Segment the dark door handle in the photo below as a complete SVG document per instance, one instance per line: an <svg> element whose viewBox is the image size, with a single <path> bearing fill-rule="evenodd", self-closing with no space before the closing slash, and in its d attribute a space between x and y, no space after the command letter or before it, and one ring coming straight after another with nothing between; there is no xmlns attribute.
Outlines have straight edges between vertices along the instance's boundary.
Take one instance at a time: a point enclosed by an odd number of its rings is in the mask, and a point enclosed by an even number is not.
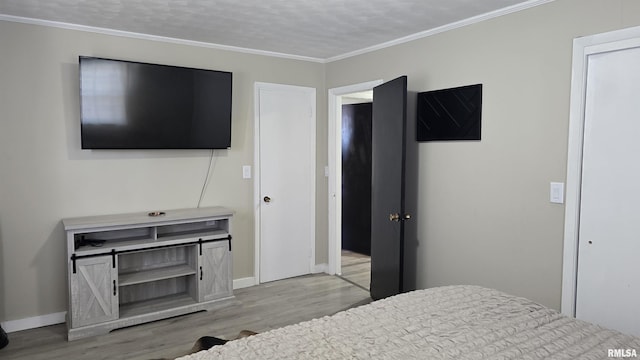
<svg viewBox="0 0 640 360"><path fill-rule="evenodd" d="M268 196L266 196L263 198L264 202L268 203L271 202L271 198Z"/></svg>
<svg viewBox="0 0 640 360"><path fill-rule="evenodd" d="M411 215L410 214L406 214L401 217L400 214L396 213L393 213L389 215L389 220L392 221L399 222L400 220L405 221L411 219Z"/></svg>

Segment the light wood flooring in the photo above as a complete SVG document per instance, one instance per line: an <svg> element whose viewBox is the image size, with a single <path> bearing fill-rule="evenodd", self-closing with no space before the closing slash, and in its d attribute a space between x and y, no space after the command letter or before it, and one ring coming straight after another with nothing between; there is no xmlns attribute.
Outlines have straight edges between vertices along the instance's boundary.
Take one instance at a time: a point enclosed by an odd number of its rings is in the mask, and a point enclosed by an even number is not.
<svg viewBox="0 0 640 360"><path fill-rule="evenodd" d="M371 260L369 256L346 250L342 250L341 255L342 258L341 262L342 278L367 291L370 291L371 267Z"/></svg>
<svg viewBox="0 0 640 360"><path fill-rule="evenodd" d="M145 359L172 358L186 354L198 337L205 336L215 336L226 339L233 338L239 331L244 329L260 332L311 319L333 314L339 311L371 302L369 292L341 278L324 274L317 274L262 284L234 291L236 298L232 304L220 310L196 313L113 331L109 334L67 342L66 337L66 325L62 324L22 331L9 334L9 345L0 351L0 359L5 360L15 359L44 360L63 359L67 360L82 359L98 360L103 359Z"/></svg>

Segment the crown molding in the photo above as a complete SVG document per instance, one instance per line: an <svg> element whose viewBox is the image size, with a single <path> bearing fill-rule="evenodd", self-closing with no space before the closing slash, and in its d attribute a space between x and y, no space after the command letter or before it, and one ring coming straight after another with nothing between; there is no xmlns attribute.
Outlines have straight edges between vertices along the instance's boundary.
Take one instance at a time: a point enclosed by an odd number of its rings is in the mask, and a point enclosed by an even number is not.
<svg viewBox="0 0 640 360"><path fill-rule="evenodd" d="M442 33L451 30L478 23L495 18L524 10L554 1L555 0L531 0L526 2L469 18L432 29L417 33L369 47L325 59L324 63L328 63L349 58L371 52L416 40Z"/></svg>
<svg viewBox="0 0 640 360"><path fill-rule="evenodd" d="M326 59L288 54L269 51L246 48L205 42L196 41L153 35L96 27L45 20L0 14L0 20L65 29L109 35L129 38L146 40L199 47L243 53L266 56L305 61L320 63L324 63Z"/></svg>

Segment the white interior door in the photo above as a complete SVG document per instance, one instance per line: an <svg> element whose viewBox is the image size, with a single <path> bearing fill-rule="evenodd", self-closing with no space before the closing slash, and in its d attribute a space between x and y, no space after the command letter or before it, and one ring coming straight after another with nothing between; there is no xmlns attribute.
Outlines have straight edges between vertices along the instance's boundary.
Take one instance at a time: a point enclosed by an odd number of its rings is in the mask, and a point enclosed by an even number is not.
<svg viewBox="0 0 640 360"><path fill-rule="evenodd" d="M590 55L586 59L587 71L584 116L584 137L578 249L578 266L576 296L576 317L631 334L640 335L640 251L640 143L640 46L614 49Z"/></svg>
<svg viewBox="0 0 640 360"><path fill-rule="evenodd" d="M259 242L259 281L264 282L297 276L311 273L314 260L315 230L315 89L303 87L260 83L256 85L257 116L256 121L258 142L256 156L259 168L257 197Z"/></svg>

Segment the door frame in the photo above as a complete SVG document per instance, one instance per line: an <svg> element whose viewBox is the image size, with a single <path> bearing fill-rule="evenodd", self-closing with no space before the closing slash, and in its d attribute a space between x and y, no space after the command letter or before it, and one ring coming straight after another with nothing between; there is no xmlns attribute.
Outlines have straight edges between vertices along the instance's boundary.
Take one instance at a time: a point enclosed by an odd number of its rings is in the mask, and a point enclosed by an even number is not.
<svg viewBox="0 0 640 360"><path fill-rule="evenodd" d="M329 89L328 94L328 199L328 266L327 273L331 275L341 274L341 238L342 212L341 208L342 200L342 171L341 167L342 151L342 135L341 131L342 115L342 111L340 97L352 93L371 90L385 81L382 80L375 80L366 82Z"/></svg>
<svg viewBox="0 0 640 360"><path fill-rule="evenodd" d="M640 27L635 27L574 39L569 122L566 186L563 256L562 285L561 298L561 312L566 315L575 317L576 307L580 211L580 202L582 175L582 166L584 139L584 128L586 85L588 57L596 54L640 46Z"/></svg>
<svg viewBox="0 0 640 360"><path fill-rule="evenodd" d="M260 284L261 230L261 211L260 152L260 90L295 90L312 95L314 101L311 102L311 126L312 132L308 146L310 152L309 161L312 166L310 166L310 176L312 180L312 190L309 195L309 201L311 208L311 227L309 235L310 249L311 254L310 257L309 272L311 273L315 265L315 250L316 244L315 237L316 221L315 217L316 211L316 198L315 200L316 189L316 88L272 83L258 82L254 82L254 89L254 186L253 206L254 210L254 272L255 284Z"/></svg>

